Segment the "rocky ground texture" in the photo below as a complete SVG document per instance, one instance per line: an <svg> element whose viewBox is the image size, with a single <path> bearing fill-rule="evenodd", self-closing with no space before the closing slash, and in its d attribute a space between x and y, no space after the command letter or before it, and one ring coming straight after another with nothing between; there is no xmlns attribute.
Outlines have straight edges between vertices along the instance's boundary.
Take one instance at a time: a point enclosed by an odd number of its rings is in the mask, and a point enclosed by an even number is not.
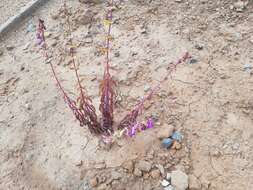
<svg viewBox="0 0 253 190"><path fill-rule="evenodd" d="M35 43L35 28L38 18L43 18L47 26L46 38L52 55L52 61L65 87L73 96L76 92L73 71L69 69L70 57L66 56L64 31L66 27L61 0L52 0L18 26L15 32L9 34L1 40L0 51L0 189L23 190L96 190L187 190L251 190L253 186L253 150L253 102L252 97L253 85L253 2L232 0L215 1L203 0L151 0L117 1L115 10L112 34L114 39L111 58L112 74L117 83L117 96L115 108L115 117L116 123L161 79L168 76L168 67L187 51L192 55L192 60L178 66L159 91L145 107L144 118L151 115L155 120L155 128L139 134L134 138L119 140L110 147L104 145L98 137L93 137L86 128L81 128L64 102L55 84L49 65L45 63ZM84 86L98 109L99 102L99 83L102 79L104 57L100 51L104 41L105 33L103 22L105 5L99 1L89 0L76 0L69 3L71 14L74 42L78 48L76 53ZM183 134L183 139L167 149L162 146L162 140L172 135L174 130Z"/></svg>

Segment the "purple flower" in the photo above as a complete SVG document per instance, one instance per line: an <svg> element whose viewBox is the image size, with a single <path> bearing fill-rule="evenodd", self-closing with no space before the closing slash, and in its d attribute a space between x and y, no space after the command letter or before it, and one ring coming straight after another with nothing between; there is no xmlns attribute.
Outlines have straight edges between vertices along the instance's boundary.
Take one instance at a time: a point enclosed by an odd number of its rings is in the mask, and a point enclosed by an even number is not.
<svg viewBox="0 0 253 190"><path fill-rule="evenodd" d="M154 123L152 118L149 118L147 122L147 128L146 126L147 129L152 128L154 127Z"/></svg>

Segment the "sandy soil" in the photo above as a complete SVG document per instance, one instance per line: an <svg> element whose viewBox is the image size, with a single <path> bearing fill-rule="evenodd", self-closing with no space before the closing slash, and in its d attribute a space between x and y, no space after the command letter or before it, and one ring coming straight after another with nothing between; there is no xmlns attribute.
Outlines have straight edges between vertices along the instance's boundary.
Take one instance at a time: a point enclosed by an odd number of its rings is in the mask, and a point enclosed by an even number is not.
<svg viewBox="0 0 253 190"><path fill-rule="evenodd" d="M28 0L1 0L0 3L0 24L2 24L6 21L7 21L9 17L13 16L24 6L30 1Z"/></svg>
<svg viewBox="0 0 253 190"><path fill-rule="evenodd" d="M109 148L103 145L99 138L92 136L86 128L81 128L64 102L57 88L48 64L45 63L35 44L34 33L27 33L26 26L31 19L35 25L38 17L43 18L48 26L48 42L54 55L54 63L66 89L74 95L76 93L74 76L68 65L69 57L57 65L59 51L65 42L61 15L59 12L61 1L52 0L24 22L17 31L8 35L1 44L0 69L0 170L0 189L18 190L23 189L63 189L68 190L85 189L114 189L139 190L163 189L160 182L168 172L178 169L189 175L189 189L234 190L251 190L253 186L253 150L253 122L252 79L253 53L253 2L248 2L242 10L233 0L215 1L202 0L176 1L159 0L147 1L128 1L121 3L114 12L114 21L112 33L114 37L112 52L112 73L117 83L117 91L121 92L117 100L115 116L117 121L145 94L144 90L156 84L158 80L168 75L168 66L187 50L194 58L193 64L187 63L179 66L163 86L158 95L153 98L143 116L154 115L157 119L155 129L139 134L136 138L120 141ZM90 5L71 2L75 42L78 46L76 57L80 63L80 73L84 79L84 85L97 108L99 103L99 83L102 78L104 56L100 55L97 47L103 45L104 30L101 26L104 8L103 4ZM163 149L157 135L158 131L167 127L171 124L185 135L181 150ZM138 163L145 160L152 165L151 170L138 173ZM90 24L84 24L80 18L87 17L86 10L94 11L94 19ZM165 169L164 174L153 176L152 171ZM85 183L91 183L96 187L90 188ZM94 179L98 179L97 184L94 185Z"/></svg>

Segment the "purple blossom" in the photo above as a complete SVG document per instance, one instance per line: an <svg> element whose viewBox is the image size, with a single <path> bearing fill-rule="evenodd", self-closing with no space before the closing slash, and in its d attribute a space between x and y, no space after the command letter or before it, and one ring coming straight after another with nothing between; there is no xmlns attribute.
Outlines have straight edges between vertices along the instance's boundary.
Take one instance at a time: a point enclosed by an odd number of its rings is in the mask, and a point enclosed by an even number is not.
<svg viewBox="0 0 253 190"><path fill-rule="evenodd" d="M154 123L152 118L149 118L147 122L147 127L145 128L149 129L154 127Z"/></svg>

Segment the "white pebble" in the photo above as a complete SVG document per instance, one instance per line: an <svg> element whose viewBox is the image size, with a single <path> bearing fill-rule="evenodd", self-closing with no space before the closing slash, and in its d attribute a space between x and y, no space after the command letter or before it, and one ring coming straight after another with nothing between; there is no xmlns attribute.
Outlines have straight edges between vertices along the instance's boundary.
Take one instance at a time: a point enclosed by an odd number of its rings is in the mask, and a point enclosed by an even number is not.
<svg viewBox="0 0 253 190"><path fill-rule="evenodd" d="M165 187L169 185L170 185L169 181L168 181L164 179L161 183L162 186Z"/></svg>

